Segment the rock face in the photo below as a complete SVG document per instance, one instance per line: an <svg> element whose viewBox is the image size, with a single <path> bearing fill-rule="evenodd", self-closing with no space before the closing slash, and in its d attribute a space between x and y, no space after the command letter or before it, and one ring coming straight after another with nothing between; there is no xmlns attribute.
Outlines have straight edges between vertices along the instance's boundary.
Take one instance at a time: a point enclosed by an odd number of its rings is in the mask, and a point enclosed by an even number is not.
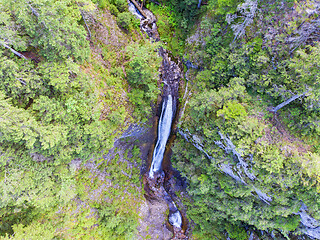
<svg viewBox="0 0 320 240"><path fill-rule="evenodd" d="M145 19L141 20L140 25L141 30L147 34L153 41L160 41L160 38L157 29L156 21L156 17L154 16L152 12L146 9L144 9L144 13L147 15L147 19Z"/></svg>
<svg viewBox="0 0 320 240"><path fill-rule="evenodd" d="M182 74L181 69L178 65L183 64L177 59L178 63L174 62L169 55L168 51L164 49L161 47L159 50L159 55L163 58L162 65L160 69L161 75L161 79L162 83L164 83L163 91L163 95L166 96L170 94L174 96L173 97L177 99L178 98L179 82L182 77Z"/></svg>
<svg viewBox="0 0 320 240"><path fill-rule="evenodd" d="M169 212L169 221L172 226L173 224L173 238L171 239L187 239L187 237L184 232L185 231L181 228L182 222L182 220L181 215L177 207L173 201L170 195L168 194L163 186L164 184L164 178L165 176L163 172L162 173L156 174L155 174L153 179L148 177L146 179L146 184L149 190L151 190L149 194L152 197L160 202L164 200L167 204Z"/></svg>
<svg viewBox="0 0 320 240"><path fill-rule="evenodd" d="M300 211L296 214L299 214L301 218L301 224L303 225L302 232L311 237L316 239L320 239L320 222L310 216L307 212L308 211L307 207L303 202L300 209Z"/></svg>
<svg viewBox="0 0 320 240"><path fill-rule="evenodd" d="M166 214L168 209L167 205L165 201L159 199L152 201L147 200L141 205L140 210L140 215L141 219L139 221L138 231L138 235L133 238L139 240L150 239L156 239L167 240L172 239L172 233L168 229L166 225L167 218Z"/></svg>

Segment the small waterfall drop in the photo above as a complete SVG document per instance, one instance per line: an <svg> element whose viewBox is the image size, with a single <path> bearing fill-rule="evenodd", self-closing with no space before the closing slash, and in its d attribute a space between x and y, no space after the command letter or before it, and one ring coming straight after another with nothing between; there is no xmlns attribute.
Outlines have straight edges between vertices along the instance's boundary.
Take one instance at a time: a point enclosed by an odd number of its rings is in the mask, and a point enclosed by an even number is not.
<svg viewBox="0 0 320 240"><path fill-rule="evenodd" d="M182 223L182 219L181 215L179 211L176 211L176 212L170 215L169 217L169 221L171 225L177 227L177 228L181 228Z"/></svg>
<svg viewBox="0 0 320 240"><path fill-rule="evenodd" d="M158 138L153 154L152 163L150 168L149 175L150 178L154 178L154 173L158 172L161 170L161 166L165 149L166 145L168 139L170 134L172 121L173 117L173 100L171 95L168 95L166 99L163 101L162 110L158 125Z"/></svg>
<svg viewBox="0 0 320 240"><path fill-rule="evenodd" d="M141 14L137 8L136 10L136 8L132 2L128 1L128 10L135 16L139 19L142 20L144 18Z"/></svg>

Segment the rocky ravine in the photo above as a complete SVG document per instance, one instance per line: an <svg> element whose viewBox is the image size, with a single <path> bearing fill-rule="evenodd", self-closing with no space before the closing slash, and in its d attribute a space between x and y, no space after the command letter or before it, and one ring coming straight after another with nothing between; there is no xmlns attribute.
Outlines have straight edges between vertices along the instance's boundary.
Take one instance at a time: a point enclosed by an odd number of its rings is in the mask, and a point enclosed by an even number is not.
<svg viewBox="0 0 320 240"><path fill-rule="evenodd" d="M176 205L173 201L172 198L164 188L165 178L165 174L159 163L158 163L154 175L152 171L151 174L145 173L144 180L145 188L147 195L147 202L142 206L141 213L144 217L144 219L149 219L149 224L153 222L155 217L162 219L161 210L163 210L163 202L168 203L169 217L169 222L172 226L171 229L174 233L173 239L187 239L182 228L182 222L181 215ZM170 107L170 110L173 117L170 117L170 123L165 123L170 135L172 122L174 121L177 108L179 93L178 94L179 86L179 82L182 76L182 72L178 64L171 60L167 51L161 47L159 50L159 54L163 59L160 71L161 75L160 79L163 84L162 95L163 108L161 114L160 119L156 121L156 125L161 124L164 117L163 114L167 114L168 109L164 110L165 108ZM159 41L159 35L157 31L156 20L155 16L148 10L142 10L145 12L141 15L139 11L134 7L132 3L129 3L129 10L140 19L141 23L140 24L141 31L145 33L153 41ZM155 230L153 230L151 236L149 235L152 239L167 239L166 230L161 230L162 235ZM161 151L159 160L162 162L163 158L163 152ZM162 144L166 144L168 136L167 134L163 142L162 140ZM153 145L149 153L156 151ZM158 151L159 140L156 146ZM169 150L166 146L165 153ZM158 133L158 139L162 136ZM162 131L159 126L158 131ZM168 189L168 184L165 185ZM143 226L143 221L140 222ZM163 149L164 145L160 148Z"/></svg>

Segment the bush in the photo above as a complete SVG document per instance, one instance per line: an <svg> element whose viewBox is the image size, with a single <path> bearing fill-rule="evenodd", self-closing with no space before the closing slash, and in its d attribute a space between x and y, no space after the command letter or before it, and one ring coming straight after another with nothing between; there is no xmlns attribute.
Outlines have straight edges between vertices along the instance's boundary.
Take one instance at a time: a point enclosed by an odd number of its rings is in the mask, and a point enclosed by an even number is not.
<svg viewBox="0 0 320 240"><path fill-rule="evenodd" d="M111 4L110 3L109 10L112 15L113 15L117 17L119 15L119 11L115 5Z"/></svg>
<svg viewBox="0 0 320 240"><path fill-rule="evenodd" d="M111 3L115 5L119 11L120 12L124 12L127 8L127 1L125 0L112 0Z"/></svg>
<svg viewBox="0 0 320 240"><path fill-rule="evenodd" d="M123 29L128 29L131 24L131 20L132 18L131 13L127 12L122 12L124 13L120 13L117 18L117 23L119 26L120 27L125 28Z"/></svg>
<svg viewBox="0 0 320 240"><path fill-rule="evenodd" d="M99 8L103 9L107 9L106 8L109 3L109 1L107 0L99 0L98 3Z"/></svg>

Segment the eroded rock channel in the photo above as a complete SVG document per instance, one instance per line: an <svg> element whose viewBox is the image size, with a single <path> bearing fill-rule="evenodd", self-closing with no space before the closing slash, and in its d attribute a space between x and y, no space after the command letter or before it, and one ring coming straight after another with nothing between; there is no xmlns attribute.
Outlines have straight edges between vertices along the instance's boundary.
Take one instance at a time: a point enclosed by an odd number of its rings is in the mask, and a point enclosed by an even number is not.
<svg viewBox="0 0 320 240"><path fill-rule="evenodd" d="M160 69L161 77L161 82L163 86L161 97L159 116L157 123L157 136L156 141L151 150L152 154L149 171L144 176L145 189L150 198L154 199L165 200L169 209L168 221L171 226L171 231L173 231L173 239L187 239L185 232L187 224L185 218L181 213L173 200L171 194L169 181L172 176L171 169L171 163L167 160L164 162L164 158L168 159L170 154L170 146L174 138L172 135L172 131L176 118L176 114L178 106L179 88L179 82L182 76L181 63L173 61L169 56L168 51L160 47L158 52L162 59L162 65ZM159 41L159 35L157 31L156 20L155 16L148 10L137 9L135 5L137 5L129 1L129 9L136 17L140 19L140 29L145 33L154 41Z"/></svg>

